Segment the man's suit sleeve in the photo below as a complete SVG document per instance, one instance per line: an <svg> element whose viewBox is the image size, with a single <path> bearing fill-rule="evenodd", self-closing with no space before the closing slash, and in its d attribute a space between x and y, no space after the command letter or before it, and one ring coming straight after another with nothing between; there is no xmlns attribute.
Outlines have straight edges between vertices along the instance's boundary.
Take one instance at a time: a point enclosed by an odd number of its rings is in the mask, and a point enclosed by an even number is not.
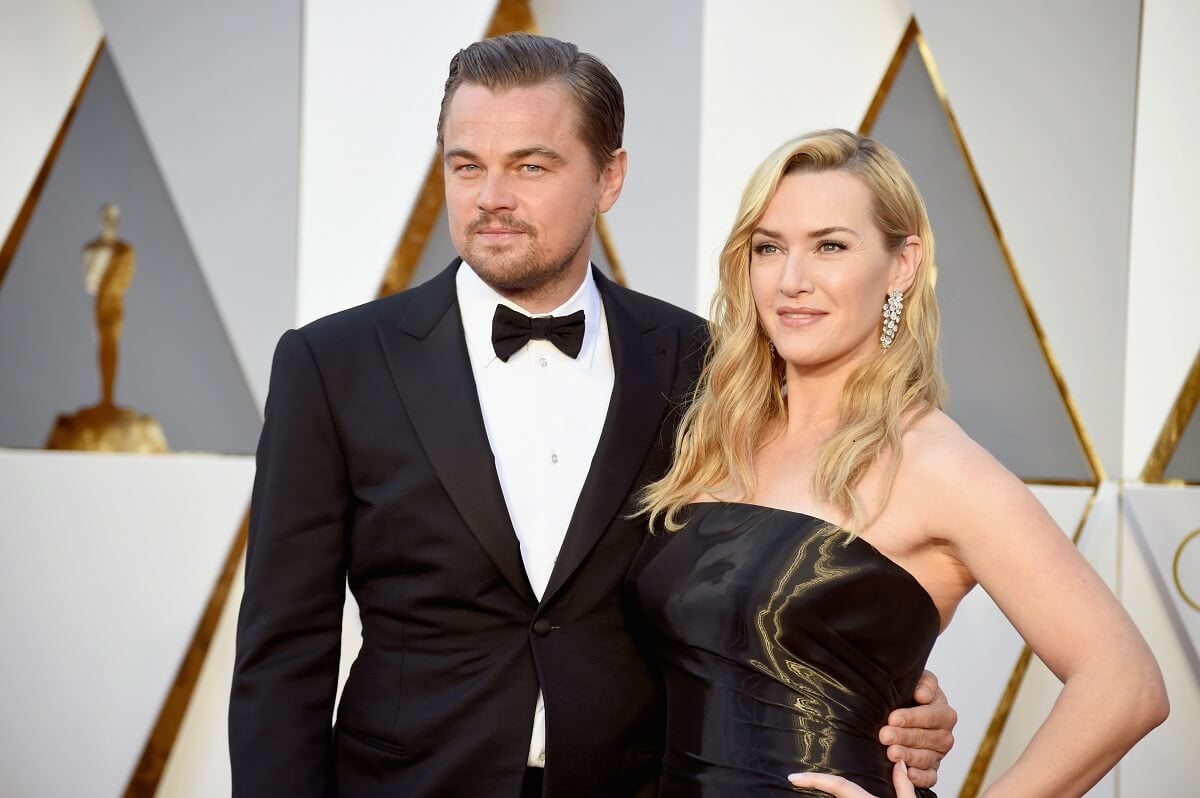
<svg viewBox="0 0 1200 798"><path fill-rule="evenodd" d="M348 528L352 505L345 461L330 403L312 351L302 332L289 331L281 338L275 353L252 496L243 599L238 621L236 658L229 711L229 739L234 796L321 796L332 792L332 715L337 679L345 579Z"/></svg>

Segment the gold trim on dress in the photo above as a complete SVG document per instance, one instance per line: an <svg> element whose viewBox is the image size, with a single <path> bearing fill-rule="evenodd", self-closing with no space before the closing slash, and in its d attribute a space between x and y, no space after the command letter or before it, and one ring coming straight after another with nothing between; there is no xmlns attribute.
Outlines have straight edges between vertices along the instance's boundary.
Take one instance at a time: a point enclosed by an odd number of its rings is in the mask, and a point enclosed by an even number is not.
<svg viewBox="0 0 1200 798"><path fill-rule="evenodd" d="M0 287L3 282L40 198L41 193L55 164L80 103L87 89L106 41L102 36L99 42L74 96L64 116L57 133L16 217L0 251Z"/></svg>
<svg viewBox="0 0 1200 798"><path fill-rule="evenodd" d="M974 184L998 245L1035 335L1093 477L1086 485L1094 487L1104 480L1105 474L1103 466L1072 398L1013 258L949 102L947 93L931 51L913 15L859 129L863 135L869 135L888 96L910 47L915 44L931 81L961 155Z"/></svg>

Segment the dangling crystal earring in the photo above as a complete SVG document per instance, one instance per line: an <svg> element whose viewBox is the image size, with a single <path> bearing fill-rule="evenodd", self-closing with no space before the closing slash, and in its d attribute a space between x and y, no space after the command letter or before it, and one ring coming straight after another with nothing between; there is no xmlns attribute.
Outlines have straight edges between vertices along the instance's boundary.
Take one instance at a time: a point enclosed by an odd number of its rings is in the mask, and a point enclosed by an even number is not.
<svg viewBox="0 0 1200 798"><path fill-rule="evenodd" d="M884 350L888 349L892 343L896 334L903 309L903 293L898 289L892 289L888 295L887 302L883 307L883 330L880 340L881 345Z"/></svg>
<svg viewBox="0 0 1200 798"><path fill-rule="evenodd" d="M768 344L771 357L774 358L777 354L775 346L773 342L769 342Z"/></svg>

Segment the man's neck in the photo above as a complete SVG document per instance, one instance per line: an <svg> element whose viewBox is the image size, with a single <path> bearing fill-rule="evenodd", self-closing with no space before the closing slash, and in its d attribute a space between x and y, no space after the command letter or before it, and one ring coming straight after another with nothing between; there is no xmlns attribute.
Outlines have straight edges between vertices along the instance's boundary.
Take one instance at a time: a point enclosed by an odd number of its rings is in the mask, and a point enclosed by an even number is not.
<svg viewBox="0 0 1200 798"><path fill-rule="evenodd" d="M527 291L507 292L493 285L496 291L530 315L550 313L565 303L577 293L589 273L590 262L585 258L581 264L572 264L571 268L550 283Z"/></svg>

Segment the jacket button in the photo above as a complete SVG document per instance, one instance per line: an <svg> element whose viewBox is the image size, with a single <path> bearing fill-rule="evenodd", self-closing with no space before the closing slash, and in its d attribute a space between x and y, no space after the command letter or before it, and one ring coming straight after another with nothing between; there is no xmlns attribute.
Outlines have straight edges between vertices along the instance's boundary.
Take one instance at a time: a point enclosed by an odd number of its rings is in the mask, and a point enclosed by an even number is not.
<svg viewBox="0 0 1200 798"><path fill-rule="evenodd" d="M538 618L532 625L533 632L540 637L546 637L550 632L552 627L550 621L545 618Z"/></svg>

